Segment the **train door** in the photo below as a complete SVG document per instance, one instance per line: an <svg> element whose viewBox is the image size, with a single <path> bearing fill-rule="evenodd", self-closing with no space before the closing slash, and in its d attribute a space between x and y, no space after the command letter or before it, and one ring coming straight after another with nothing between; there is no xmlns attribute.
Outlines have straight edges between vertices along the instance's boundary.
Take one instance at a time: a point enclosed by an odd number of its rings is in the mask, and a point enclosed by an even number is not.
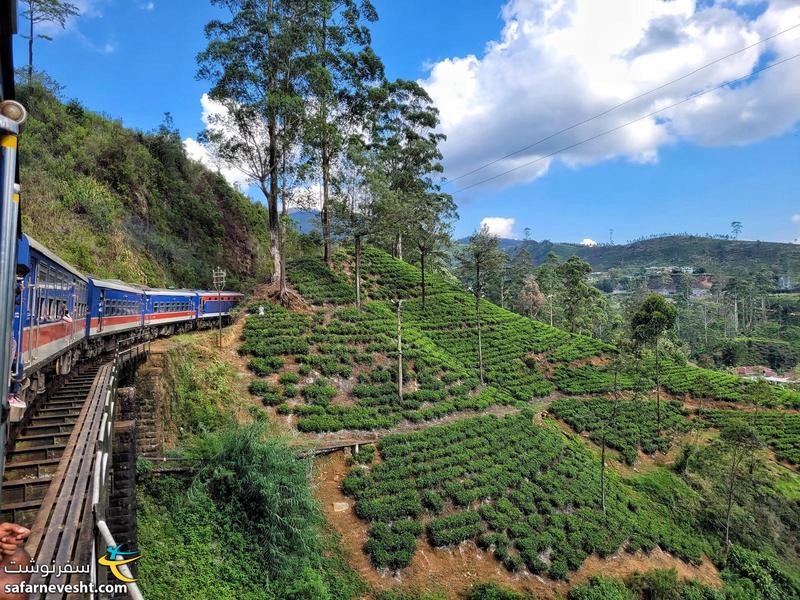
<svg viewBox="0 0 800 600"><path fill-rule="evenodd" d="M102 332L104 326L105 304L105 289L100 288L99 292L98 311L98 333Z"/></svg>
<svg viewBox="0 0 800 600"><path fill-rule="evenodd" d="M30 366L33 362L35 342L35 328L38 321L39 288L40 268L40 263L35 259L31 259L32 268L29 277L26 313L23 327L27 324L27 334L23 349L24 351L25 366Z"/></svg>

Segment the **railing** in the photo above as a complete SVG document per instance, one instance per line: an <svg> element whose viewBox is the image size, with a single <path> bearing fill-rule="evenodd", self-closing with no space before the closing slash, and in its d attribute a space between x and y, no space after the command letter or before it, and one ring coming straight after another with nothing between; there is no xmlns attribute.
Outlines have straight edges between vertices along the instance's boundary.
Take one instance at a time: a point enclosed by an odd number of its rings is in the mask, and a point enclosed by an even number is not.
<svg viewBox="0 0 800 600"><path fill-rule="evenodd" d="M105 548L118 546L106 522L106 516L110 487L110 464L112 456L113 426L117 395L117 381L122 366L147 354L150 348L150 343L147 342L117 353L115 357L108 389L104 403L101 425L97 441L94 465L91 505L94 517L95 535L95 545L92 563L92 580L96 585L100 576L96 568L97 556L104 552ZM137 583L127 583L128 597L134 600L144 600ZM128 565L119 565L118 570L127 578L133 578Z"/></svg>

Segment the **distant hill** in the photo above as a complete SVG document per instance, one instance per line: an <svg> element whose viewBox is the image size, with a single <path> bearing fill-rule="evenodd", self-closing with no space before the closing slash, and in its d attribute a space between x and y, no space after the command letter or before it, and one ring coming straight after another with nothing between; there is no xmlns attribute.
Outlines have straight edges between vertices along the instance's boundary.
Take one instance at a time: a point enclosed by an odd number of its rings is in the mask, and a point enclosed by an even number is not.
<svg viewBox="0 0 800 600"><path fill-rule="evenodd" d="M308 234L314 231L320 231L321 225L319 211L307 210L297 210L289 210L289 217L297 223L297 228L300 233Z"/></svg>
<svg viewBox="0 0 800 600"><path fill-rule="evenodd" d="M770 242L716 239L698 236L665 236L622 245L585 246L571 243L556 243L545 240L541 242L503 239L500 243L505 250L511 251L520 246L524 246L530 254L535 265L541 264L551 250L563 260L575 255L590 263L594 270L603 271L613 267L630 270L653 266L690 266L703 269L712 273L733 276L745 274L762 269L771 269L777 274L790 276L794 279L800 277L800 245Z"/></svg>

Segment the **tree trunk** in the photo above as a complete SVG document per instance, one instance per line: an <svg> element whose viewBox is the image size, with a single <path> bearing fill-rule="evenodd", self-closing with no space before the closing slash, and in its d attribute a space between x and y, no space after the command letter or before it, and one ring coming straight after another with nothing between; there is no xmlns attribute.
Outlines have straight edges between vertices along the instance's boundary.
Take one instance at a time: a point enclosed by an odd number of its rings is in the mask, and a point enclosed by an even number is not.
<svg viewBox="0 0 800 600"><path fill-rule="evenodd" d="M34 31L34 9L33 4L29 4L29 28L28 51L28 85L32 85L33 69L33 53Z"/></svg>
<svg viewBox="0 0 800 600"><path fill-rule="evenodd" d="M601 467L600 476L601 498L601 506L603 514L606 515L606 499L605 476L605 470L606 462L605 458L606 454L606 428L604 425L601 446Z"/></svg>
<svg viewBox="0 0 800 600"><path fill-rule="evenodd" d="M285 304L288 299L286 288L285 271L283 261L281 228L278 207L279 186L277 146L277 120L274 114L269 117L268 131L270 148L269 149L269 164L270 170L269 181L268 204L270 240L270 253L273 263L273 282L277 281L279 285L280 301Z"/></svg>
<svg viewBox="0 0 800 600"><path fill-rule="evenodd" d="M401 307L403 301L398 299L397 302L397 337L398 359L398 370L397 374L398 384L398 393L401 403L403 399L403 361L402 344L401 321Z"/></svg>
<svg viewBox="0 0 800 600"><path fill-rule="evenodd" d="M730 546L730 523L732 511L733 496L734 492L735 476L738 461L736 457L732 456L731 470L729 476L727 500L725 524L725 551L727 556Z"/></svg>
<svg viewBox="0 0 800 600"><path fill-rule="evenodd" d="M425 268L425 251L421 250L420 253L421 280L421 292L422 310L425 311L426 307L426 291Z"/></svg>
<svg viewBox="0 0 800 600"><path fill-rule="evenodd" d="M330 226L329 189L330 167L330 158L326 143L323 143L322 150L322 168L323 190L323 203L321 213L323 241L323 257L326 264L330 267L332 258L331 253Z"/></svg>
<svg viewBox="0 0 800 600"><path fill-rule="evenodd" d="M660 398L660 360L658 338L656 338L655 347L656 375L656 390L657 412L657 432L660 436L661 430L661 421Z"/></svg>
<svg viewBox="0 0 800 600"><path fill-rule="evenodd" d="M402 239L402 232L398 232L396 235L396 256L399 260L403 260Z"/></svg>
<svg viewBox="0 0 800 600"><path fill-rule="evenodd" d="M481 385L484 385L484 370L482 352L481 320L480 317L480 297L481 293L480 278L480 267L476 267L476 291L475 295L476 301L476 319L478 343L479 375Z"/></svg>
<svg viewBox="0 0 800 600"><path fill-rule="evenodd" d="M357 234L354 238L355 270L355 281L356 305L359 310L362 308L361 293L361 236Z"/></svg>

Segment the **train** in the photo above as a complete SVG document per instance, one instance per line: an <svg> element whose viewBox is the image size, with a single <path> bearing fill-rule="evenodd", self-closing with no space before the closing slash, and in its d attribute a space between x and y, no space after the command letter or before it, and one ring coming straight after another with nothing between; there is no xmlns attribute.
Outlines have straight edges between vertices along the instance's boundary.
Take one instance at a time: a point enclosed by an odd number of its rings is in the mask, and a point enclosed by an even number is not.
<svg viewBox="0 0 800 600"><path fill-rule="evenodd" d="M16 288L11 349L11 385L9 398L12 422L20 420L32 398L45 391L49 380L54 376L65 375L79 362L128 345L194 329L211 328L221 321L229 322L232 310L242 301L243 295L237 292L184 289L163 289L86 276L28 235L20 235L17 240Z"/></svg>

